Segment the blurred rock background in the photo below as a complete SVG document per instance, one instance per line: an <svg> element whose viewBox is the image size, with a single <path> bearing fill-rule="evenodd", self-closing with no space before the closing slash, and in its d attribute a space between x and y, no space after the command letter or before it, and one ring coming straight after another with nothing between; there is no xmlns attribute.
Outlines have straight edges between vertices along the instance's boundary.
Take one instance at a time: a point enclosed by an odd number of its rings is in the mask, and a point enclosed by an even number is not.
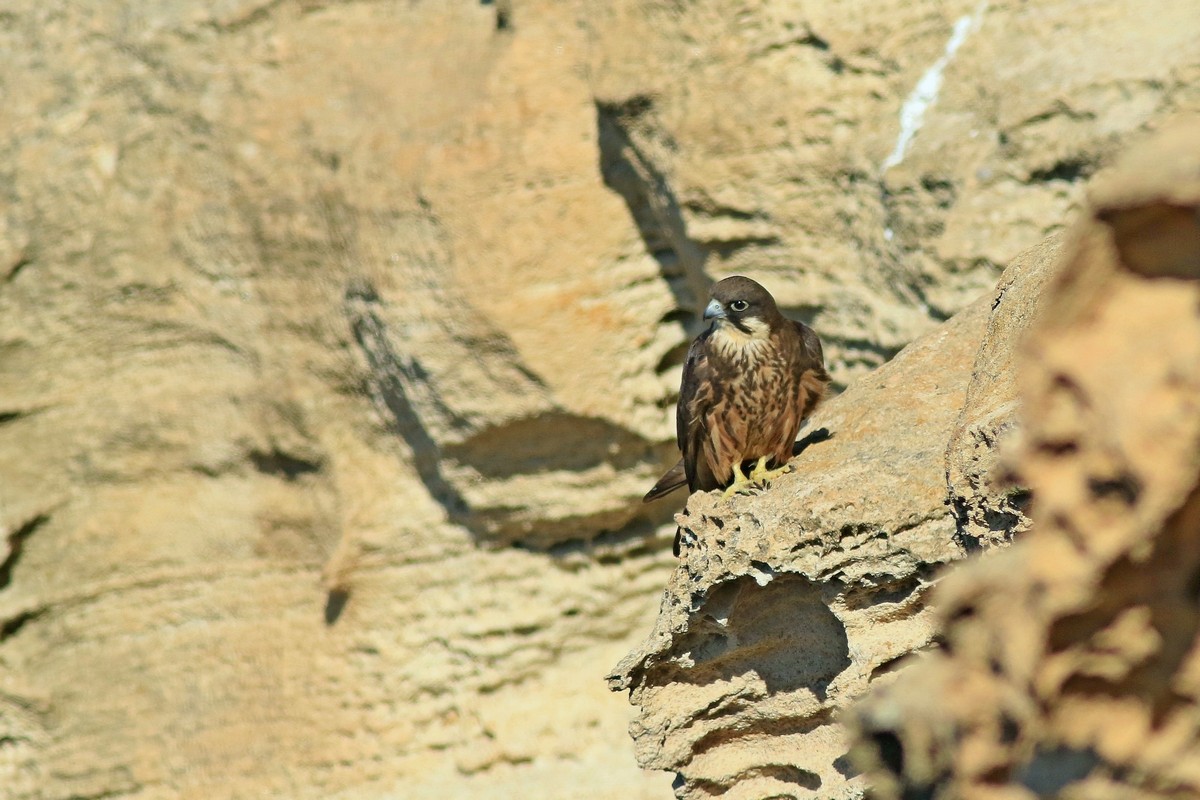
<svg viewBox="0 0 1200 800"><path fill-rule="evenodd" d="M1031 529L1014 547L955 569L933 594L938 646L883 683L849 715L859 764L867 768L874 797L886 798L1037 798L1186 797L1200 795L1200 452L1200 117L1192 117L1137 147L1089 186L1090 212L1078 222L1043 294L1041 308L1016 357L1021 441L1001 460L1013 481L1032 492Z"/></svg>
<svg viewBox="0 0 1200 800"><path fill-rule="evenodd" d="M710 281L737 272L765 282L788 312L819 329L839 388L849 386L993 287L1008 261L1069 223L1086 180L1131 139L1200 104L1200 17L1188 3L873 3L570 1L83 3L13 1L0 16L0 494L0 795L12 798L669 797L672 776L638 769L626 730L631 712L602 679L656 624L680 499L643 507L639 497L673 458L673 390ZM965 551L995 539L961 521L986 510L965 488L958 523L930 522ZM970 392L962 372L929 423L949 436L954 391ZM881 471L865 443L856 482ZM967 487L980 459L958 465Z"/></svg>

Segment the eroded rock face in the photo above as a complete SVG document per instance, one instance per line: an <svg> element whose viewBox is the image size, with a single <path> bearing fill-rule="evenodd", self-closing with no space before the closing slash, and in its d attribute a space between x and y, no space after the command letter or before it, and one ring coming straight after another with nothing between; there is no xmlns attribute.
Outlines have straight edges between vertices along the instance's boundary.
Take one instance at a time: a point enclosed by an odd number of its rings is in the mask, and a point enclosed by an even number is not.
<svg viewBox="0 0 1200 800"><path fill-rule="evenodd" d="M698 270L716 277L742 271L772 287L781 305L816 326L842 385L888 359L906 344L990 289L1010 259L1065 225L1085 181L1144 120L1200 106L1195 14L1176 3L1110 3L1084 14L1074 2L1027 5L969 0L935 7L887 0L853 8L768 2L751 8L735 0L679 4L620 2L589 11L594 57L589 64L602 130L615 132L605 162L627 178L612 180L673 284L688 296Z"/></svg>
<svg viewBox="0 0 1200 800"><path fill-rule="evenodd" d="M671 406L699 298L713 279L737 270L764 281L789 310L822 330L838 384L847 385L991 286L999 265L1061 224L1087 173L1125 136L1196 100L1195 17L1179 3L1113 4L1083 15L1074 4L872 3L836 10L772 0L752 7L726 0L674 6L645 0L349 3L230 0L215 4L14 1L0 9L0 126L0 571L0 783L12 796L415 797L516 793L588 798L663 796L667 780L635 769L624 732L627 713L594 678L644 635L669 572L673 505L636 502L673 455ZM913 92L932 67L942 83L931 95ZM908 97L928 100L924 115L901 115Z"/></svg>
<svg viewBox="0 0 1200 800"><path fill-rule="evenodd" d="M1200 610L1197 606L1197 577L1200 573L1200 195L1200 120L1176 126L1135 151L1120 167L1097 179L1091 193L1092 212L1071 235L1062 270L1048 286L1039 321L1022 351L1019 388L1025 434L1010 468L1033 491L1033 530L1014 548L953 573L936 595L945 648L902 674L855 713L861 755L880 797L991 798L1081 797L1176 797L1200 794L1199 704Z"/></svg>
<svg viewBox="0 0 1200 800"><path fill-rule="evenodd" d="M660 615L646 644L623 660L609 681L613 689L628 690L640 714L632 729L641 765L677 772L676 796L697 799L736 789L740 796L859 797L864 786L848 760L839 714L906 655L929 644L932 632L926 594L939 568L966 555L946 491L946 448L954 444L982 338L1011 313L986 296L816 412L808 429L820 432L795 461L797 471L782 477L762 496L721 499L718 493L694 495L678 519L684 530L683 559L669 584ZM1041 273L1052 263L1053 248L1038 248L1020 262L1021 273Z"/></svg>
<svg viewBox="0 0 1200 800"><path fill-rule="evenodd" d="M897 798L931 790L948 799L1015 783L1044 794L1054 781L1122 782L1119 771L1136 765L1129 751L1157 725L1156 708L1077 697L1102 686L1145 699L1184 679L1195 629L1183 604L1198 568L1186 538L1200 528L1194 510L1197 452L1200 291L1194 284L1199 267L1200 128L1192 124L1145 145L1128 165L1096 180L1093 217L1064 241L1057 235L1017 257L994 291L819 410L795 471L758 497L726 499L696 494L677 520L684 528L684 555L650 639L620 663L609 683L629 693L640 714L632 729L642 765L677 772L676 795L694 799L734 790L747 796L858 797L866 785L848 754L840 716L877 682L884 687L857 718L874 781ZM971 553L1005 546L1039 519L1058 521L1015 551L993 554L950 578L939 596L945 634L936 631L928 590L943 566ZM929 650L897 678L896 669L915 650ZM1121 761L1105 760L1103 744L1121 750ZM1049 697L1072 707L1038 711ZM1162 545L1153 544L1155 525L1165 526ZM1157 481L1175 489L1145 495ZM1129 723L1120 734L1109 730L1117 718ZM1025 333L1038 320L1037 333L1026 346ZM946 652L928 645L945 636ZM1162 780L1181 780L1174 766Z"/></svg>

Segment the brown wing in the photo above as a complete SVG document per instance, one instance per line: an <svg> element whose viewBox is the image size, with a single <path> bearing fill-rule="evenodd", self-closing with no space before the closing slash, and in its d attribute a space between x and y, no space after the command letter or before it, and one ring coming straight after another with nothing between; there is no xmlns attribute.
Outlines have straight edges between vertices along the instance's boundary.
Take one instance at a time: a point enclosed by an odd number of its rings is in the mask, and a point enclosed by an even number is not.
<svg viewBox="0 0 1200 800"><path fill-rule="evenodd" d="M689 348L684 364L680 392L677 404L677 443L682 455L681 459L665 473L644 497L642 502L650 502L668 494L686 483L691 491L695 491L699 483L711 482L716 486L699 448L698 437L704 433L699 430L702 423L696 399L711 397L712 389L707 383L710 377L709 361L707 354L707 339L713 330L709 329L696 338Z"/></svg>
<svg viewBox="0 0 1200 800"><path fill-rule="evenodd" d="M704 443L710 435L705 428L704 412L714 404L718 388L714 383L714 377L708 353L708 340L712 333L711 328L692 342L685 362L679 400L677 404L677 440L680 449L689 491L709 491L720 487L720 483L714 475L704 454Z"/></svg>
<svg viewBox="0 0 1200 800"><path fill-rule="evenodd" d="M677 442L682 455L680 462L660 480L655 489L679 469L691 492L718 488L719 484L713 475L703 451L703 443L709 434L704 429L704 411L713 401L715 388L712 383L712 372L708 355L708 339L714 329L710 328L695 339L689 349L684 366L679 399L677 403ZM672 549L674 555L679 557L681 550L682 529L677 527Z"/></svg>
<svg viewBox="0 0 1200 800"><path fill-rule="evenodd" d="M824 366L822 345L816 332L802 322L792 321L799 336L801 345L800 353L794 366L800 385L806 392L800 411L801 420L809 416L824 397L830 378Z"/></svg>

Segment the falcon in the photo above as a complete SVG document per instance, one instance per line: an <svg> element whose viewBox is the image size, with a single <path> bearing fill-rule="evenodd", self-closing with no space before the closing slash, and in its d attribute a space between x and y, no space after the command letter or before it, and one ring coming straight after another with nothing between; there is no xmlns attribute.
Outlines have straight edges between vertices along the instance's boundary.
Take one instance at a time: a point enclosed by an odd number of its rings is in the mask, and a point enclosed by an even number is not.
<svg viewBox="0 0 1200 800"><path fill-rule="evenodd" d="M658 499L686 483L690 492L725 489L725 496L753 490L786 471L799 428L823 398L829 378L823 364L822 346L816 333L803 323L784 318L771 294L758 283L744 276L727 277L714 285L703 318L713 324L693 341L686 358L677 408L677 442L683 458L644 496L644 503ZM680 540L678 532L673 550L678 556Z"/></svg>

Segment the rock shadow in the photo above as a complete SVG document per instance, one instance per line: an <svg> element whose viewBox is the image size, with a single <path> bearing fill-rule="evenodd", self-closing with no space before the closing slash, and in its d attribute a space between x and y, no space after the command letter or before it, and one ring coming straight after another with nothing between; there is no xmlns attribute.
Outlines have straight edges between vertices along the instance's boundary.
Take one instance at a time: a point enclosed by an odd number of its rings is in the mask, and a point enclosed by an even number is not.
<svg viewBox="0 0 1200 800"><path fill-rule="evenodd" d="M808 689L823 702L830 682L851 664L846 627L826 605L819 588L801 575L776 574L764 587L749 576L719 585L692 616L688 631L673 647L674 663L652 679L702 684L754 673L764 682L767 694ZM691 661L691 666L684 668L679 663Z"/></svg>

